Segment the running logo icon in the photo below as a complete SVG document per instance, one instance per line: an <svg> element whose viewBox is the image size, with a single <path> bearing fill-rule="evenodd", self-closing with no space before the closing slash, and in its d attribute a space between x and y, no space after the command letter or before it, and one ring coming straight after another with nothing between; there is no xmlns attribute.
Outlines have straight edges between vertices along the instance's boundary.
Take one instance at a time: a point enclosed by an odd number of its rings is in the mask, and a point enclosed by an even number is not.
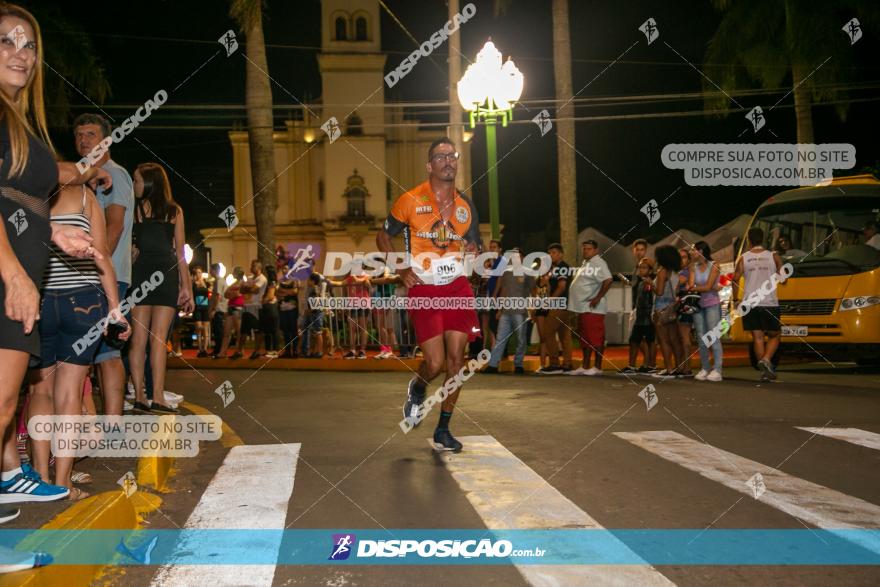
<svg viewBox="0 0 880 587"><path fill-rule="evenodd" d="M646 37L648 44L649 45L659 37L659 30L657 26L656 22L653 18L649 18L638 28Z"/></svg>
<svg viewBox="0 0 880 587"><path fill-rule="evenodd" d="M650 199L640 210L647 218L650 226L654 224L660 217L659 207L655 199Z"/></svg>
<svg viewBox="0 0 880 587"><path fill-rule="evenodd" d="M851 45L858 41L862 36L862 29L859 22L857 18L854 18L848 22L842 29L850 38Z"/></svg>
<svg viewBox="0 0 880 587"><path fill-rule="evenodd" d="M224 408L228 407L228 405L234 401L235 397L235 393L232 385L230 381L226 379L214 392L222 399Z"/></svg>
<svg viewBox="0 0 880 587"><path fill-rule="evenodd" d="M760 106L756 106L746 115L746 119L753 125L754 131L756 134L765 124L765 118L762 110Z"/></svg>
<svg viewBox="0 0 880 587"><path fill-rule="evenodd" d="M137 490L138 488L134 474L130 470L118 480L117 484L121 486L123 491L127 497L131 497Z"/></svg>
<svg viewBox="0 0 880 587"><path fill-rule="evenodd" d="M550 115L548 111L544 109L537 115L531 120L539 127L542 137L548 132L552 129L552 123Z"/></svg>
<svg viewBox="0 0 880 587"><path fill-rule="evenodd" d="M756 500L760 498L766 490L766 486L764 482L763 477L761 473L757 473L744 483L752 490L753 495Z"/></svg>
<svg viewBox="0 0 880 587"><path fill-rule="evenodd" d="M226 224L228 232L236 227L239 222L236 210L234 206L230 205L217 216Z"/></svg>
<svg viewBox="0 0 880 587"><path fill-rule="evenodd" d="M649 411L658 404L659 398L656 393L656 389L653 384L648 384L639 392L638 397L642 398L646 405L647 411Z"/></svg>
<svg viewBox="0 0 880 587"><path fill-rule="evenodd" d="M331 143L333 142L341 136L341 130L338 123L337 119L335 117L331 117L320 127L327 135Z"/></svg>
<svg viewBox="0 0 880 587"><path fill-rule="evenodd" d="M25 31L21 25L16 25L5 37L13 42L17 52L19 51L29 43Z"/></svg>
<svg viewBox="0 0 880 587"><path fill-rule="evenodd" d="M333 534L333 548L330 555L327 560L332 560L336 561L341 560L347 560L349 557L357 538L352 534Z"/></svg>
<svg viewBox="0 0 880 587"><path fill-rule="evenodd" d="M219 38L218 41L224 48L228 57L232 55L236 51L238 47L238 43L234 31L230 29Z"/></svg>
<svg viewBox="0 0 880 587"><path fill-rule="evenodd" d="M16 236L20 236L27 228L28 224L26 216L22 208L18 208L7 220L15 227L16 232Z"/></svg>

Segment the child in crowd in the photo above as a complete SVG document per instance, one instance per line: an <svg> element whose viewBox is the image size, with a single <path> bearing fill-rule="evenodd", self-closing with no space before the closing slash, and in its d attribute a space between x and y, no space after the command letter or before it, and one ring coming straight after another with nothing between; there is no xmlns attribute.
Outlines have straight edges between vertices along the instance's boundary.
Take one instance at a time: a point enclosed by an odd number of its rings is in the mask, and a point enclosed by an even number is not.
<svg viewBox="0 0 880 587"><path fill-rule="evenodd" d="M655 353L655 332L652 320L653 304L653 278L655 277L653 260L649 258L644 258L639 261L638 268L639 281L636 287L635 320L629 340L629 365L621 371L626 374L641 373L656 373L656 368L653 364ZM635 368L642 340L647 344L647 354L641 367Z"/></svg>

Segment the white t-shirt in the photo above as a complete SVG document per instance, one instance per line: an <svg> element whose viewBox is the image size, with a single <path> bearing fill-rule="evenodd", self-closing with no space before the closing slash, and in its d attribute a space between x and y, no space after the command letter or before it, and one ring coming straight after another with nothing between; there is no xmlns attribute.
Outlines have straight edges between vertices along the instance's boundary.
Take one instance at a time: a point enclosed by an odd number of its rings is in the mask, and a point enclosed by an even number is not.
<svg viewBox="0 0 880 587"><path fill-rule="evenodd" d="M873 235L865 244L869 245L876 249L880 250L880 233Z"/></svg>
<svg viewBox="0 0 880 587"><path fill-rule="evenodd" d="M603 296L595 308L591 308L589 303L599 292L604 281L612 277L607 264L598 254L583 262L576 272L569 289L568 310L577 313L588 313L605 314L607 310L607 295Z"/></svg>
<svg viewBox="0 0 880 587"><path fill-rule="evenodd" d="M228 287L224 278L217 277L215 280L213 295L217 296L217 302L215 309L217 312L228 313L228 300L226 299L224 294Z"/></svg>
<svg viewBox="0 0 880 587"><path fill-rule="evenodd" d="M769 250L764 250L758 253L748 251L742 255L743 273L745 281L743 299L748 299L751 293L760 289L777 271L773 256L773 252ZM758 307L773 307L779 304L775 287L755 305Z"/></svg>
<svg viewBox="0 0 880 587"><path fill-rule="evenodd" d="M262 299L267 287L268 281L264 274L261 274L256 277L250 276L248 285L256 285L258 290L245 296L245 307L246 311L252 308L259 309L262 305Z"/></svg>

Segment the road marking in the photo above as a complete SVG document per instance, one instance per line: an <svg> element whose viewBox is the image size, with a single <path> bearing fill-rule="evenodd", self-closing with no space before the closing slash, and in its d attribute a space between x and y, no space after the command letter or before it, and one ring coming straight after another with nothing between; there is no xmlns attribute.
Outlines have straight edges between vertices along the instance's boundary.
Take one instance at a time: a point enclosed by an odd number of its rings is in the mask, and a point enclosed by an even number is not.
<svg viewBox="0 0 880 587"><path fill-rule="evenodd" d="M278 529L279 533L252 533L254 540L236 546L252 552L263 552L273 556L279 551L289 503L292 493L298 456L301 444L239 445L231 449L185 524L185 529L209 529L252 530ZM241 585L272 587L276 566L271 564L249 565L171 565L162 566L152 582L153 586L174 587L180 585L210 585L214 587ZM186 543L185 538L175 546L177 551L185 552L198 546Z"/></svg>
<svg viewBox="0 0 880 587"><path fill-rule="evenodd" d="M646 431L642 432L617 432L613 434L659 456L741 493L753 498L753 489L746 482L750 479L744 478L743 471L750 475L761 473L766 490L759 496L759 501L822 529L852 529L880 527L880 507L860 499L790 475L771 467L722 450L672 431ZM848 538L853 535L841 534L843 538L849 539L874 552L880 552L880 544L873 535L859 534L857 538Z"/></svg>
<svg viewBox="0 0 880 587"><path fill-rule="evenodd" d="M825 428L803 427L795 427L805 431L840 440L876 450L880 450L880 434L875 433L855 428Z"/></svg>
<svg viewBox="0 0 880 587"><path fill-rule="evenodd" d="M459 454L440 453L444 463L488 529L534 529L573 528L604 529L599 523L557 490L491 436L472 436L459 438L466 448ZM675 585L651 566L646 563L642 565L515 565L528 584L545 587L580 584L601 585ZM620 542L620 549L628 551L627 547Z"/></svg>

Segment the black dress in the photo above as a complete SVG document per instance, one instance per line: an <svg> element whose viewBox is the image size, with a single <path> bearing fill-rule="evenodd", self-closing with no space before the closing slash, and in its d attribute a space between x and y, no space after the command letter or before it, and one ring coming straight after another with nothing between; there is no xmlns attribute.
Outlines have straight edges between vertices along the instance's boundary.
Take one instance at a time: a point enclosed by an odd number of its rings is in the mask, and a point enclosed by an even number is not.
<svg viewBox="0 0 880 587"><path fill-rule="evenodd" d="M178 261L174 248L174 224L168 221L144 217L143 200L138 200L133 228L133 243L137 246L138 254L132 268L132 288L139 287L144 290L144 284L148 282L154 284L159 280L153 276L157 272L162 273L162 281L135 305L147 305L166 306L174 308L178 307L179 285Z"/></svg>
<svg viewBox="0 0 880 587"><path fill-rule="evenodd" d="M58 183L58 170L55 158L41 140L29 135L29 158L23 171L18 177L9 177L12 160L7 126L4 119L0 124L0 199L0 220L4 223L8 240L21 265L39 290L50 252L51 231L49 219L50 204L49 199ZM39 331L36 327L26 336L23 331L23 324L9 319L5 314L5 286L0 279L0 348L29 352L34 357L40 357L40 342Z"/></svg>

